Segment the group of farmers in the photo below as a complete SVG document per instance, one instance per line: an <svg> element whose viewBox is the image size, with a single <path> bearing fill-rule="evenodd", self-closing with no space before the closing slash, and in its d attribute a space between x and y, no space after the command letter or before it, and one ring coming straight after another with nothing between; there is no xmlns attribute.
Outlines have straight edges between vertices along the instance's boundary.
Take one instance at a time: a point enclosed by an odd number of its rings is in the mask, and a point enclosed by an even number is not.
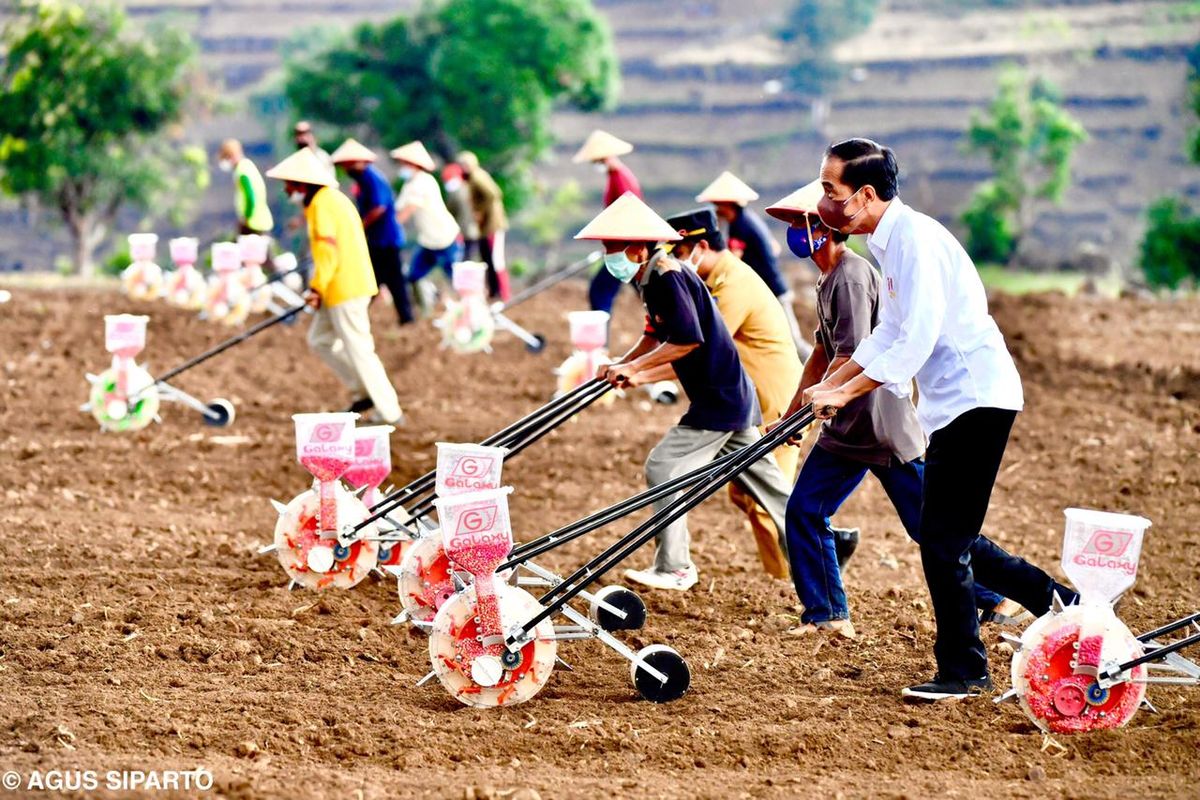
<svg viewBox="0 0 1200 800"><path fill-rule="evenodd" d="M896 155L870 139L852 138L827 147L817 177L766 210L785 224L788 249L815 265L818 325L811 346L799 330L791 291L779 268L780 249L761 218L747 207L758 195L732 173L723 173L696 197L704 206L663 218L643 202L638 181L621 159L633 145L596 130L575 156L575 162L592 162L608 176L603 209L575 238L602 242L605 262L588 289L591 307L609 312L623 284L631 285L645 306L645 330L630 350L600 370L597 376L623 389L674 379L688 395L688 409L649 454L644 471L651 487L669 481L759 439L766 430L810 405L821 426L802 465L796 439L743 470L730 487L731 499L747 514L765 571L793 582L804 609L796 634L856 636L840 571L858 543L858 531L833 528L831 518L869 472L880 481L908 534L918 544L937 626L935 676L902 692L911 701L969 698L992 688L979 625L1044 614L1057 596L1068 604L1076 593L980 534L999 466L1023 397L1020 376L989 310L979 274L961 246L941 224L901 202ZM304 123L296 128L297 150L265 174L282 181L290 199L304 209L314 265L308 300L318 310L308 340L353 394L350 409L396 425L403 414L371 338L367 306L381 283L389 288L402 322L412 319L406 285L464 258L465 246L476 241L495 297L507 298L503 197L474 154L461 152L436 181L434 160L419 141L390 151L404 184L397 197L375 166L375 153L352 139L327 156ZM654 589L686 591L698 582L685 517L661 532L651 568L625 571L626 580ZM235 172L242 225L252 231L271 224L260 177L232 140L221 151L222 167ZM879 270L845 245L854 234L862 234ZM335 164L354 180L357 204L337 188ZM403 224L416 242L407 273L402 269ZM472 212L456 217L446 201Z"/></svg>

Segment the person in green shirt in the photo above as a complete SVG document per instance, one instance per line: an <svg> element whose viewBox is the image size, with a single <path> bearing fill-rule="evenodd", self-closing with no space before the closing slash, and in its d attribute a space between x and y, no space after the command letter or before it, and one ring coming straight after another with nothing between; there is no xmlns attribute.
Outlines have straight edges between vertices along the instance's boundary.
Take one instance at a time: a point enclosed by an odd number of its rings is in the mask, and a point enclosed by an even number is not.
<svg viewBox="0 0 1200 800"><path fill-rule="evenodd" d="M259 171L252 161L245 156L241 143L235 139L226 139L221 145L218 155L218 166L224 172L233 174L235 187L235 203L240 234L270 234L275 224L267 201L265 184Z"/></svg>

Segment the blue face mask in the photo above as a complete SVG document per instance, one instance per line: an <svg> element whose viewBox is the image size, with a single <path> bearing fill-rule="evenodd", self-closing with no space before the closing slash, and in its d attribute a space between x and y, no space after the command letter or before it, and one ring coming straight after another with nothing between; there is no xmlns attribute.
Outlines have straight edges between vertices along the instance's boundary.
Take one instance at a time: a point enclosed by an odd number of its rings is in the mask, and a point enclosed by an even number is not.
<svg viewBox="0 0 1200 800"><path fill-rule="evenodd" d="M823 247L828 239L828 232L825 231L814 239L809 225L804 227L789 227L786 234L787 244L792 253L800 258L808 258Z"/></svg>
<svg viewBox="0 0 1200 800"><path fill-rule="evenodd" d="M615 253L606 253L604 257L605 267L612 276L623 283L629 283L637 273L642 265L629 259L623 250Z"/></svg>

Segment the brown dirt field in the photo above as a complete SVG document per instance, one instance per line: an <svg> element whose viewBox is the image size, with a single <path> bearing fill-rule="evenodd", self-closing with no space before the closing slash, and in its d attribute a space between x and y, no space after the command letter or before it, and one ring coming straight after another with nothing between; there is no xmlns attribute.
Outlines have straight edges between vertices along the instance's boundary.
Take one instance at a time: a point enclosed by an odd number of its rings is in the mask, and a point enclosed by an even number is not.
<svg viewBox="0 0 1200 800"><path fill-rule="evenodd" d="M560 651L575 671L557 670L542 693L524 705L486 712L461 707L435 683L413 688L429 667L424 635L388 623L398 606L392 582L370 580L344 594L289 592L275 558L254 553L274 526L268 498L288 499L307 485L294 457L291 412L341 407L346 399L330 373L306 351L302 327L278 329L181 377L177 384L204 397L221 394L238 403L236 433L251 436L249 445L223 445L183 406L164 405L163 424L133 435L103 434L78 407L86 395L83 373L104 368L101 315L128 309L153 314L146 359L161 370L227 335L187 314L98 291L17 290L0 312L5 389L0 396L0 483L5 491L0 556L0 770L209 769L217 781L210 797L530 797L529 788L546 797L1194 797L1199 776L1200 689L1151 687L1160 714L1140 713L1124 731L1060 740L1066 751L1043 750L1043 739L1015 706L979 702L937 707L904 706L898 688L932 673L932 627L917 557L878 486L868 480L838 519L864 528L864 541L847 577L860 639L815 641L786 636L799 611L791 587L763 576L742 521L722 495L691 515L701 585L685 596L648 595L650 622L628 642L669 642L690 660L693 689L674 705L654 706L636 698L625 662L598 644L565 644ZM1082 505L1141 513L1153 519L1138 585L1122 614L1136 630L1196 609L1200 601L1200 536L1191 517L1200 507L1200 302L998 298L993 308L1019 359L1028 394L993 502L987 531L1010 548L1056 570L1064 506ZM539 358L505 337L492 357L443 354L427 325L396 332L389 309L374 308L377 340L407 408L410 423L393 438L398 482L432 468L435 440L476 440L541 404L552 389L551 369L565 355L563 310L582 305L581 287L572 284L523 306L513 316L557 341ZM526 539L642 488L640 461L679 411L628 399L589 411L506 467L517 534ZM612 537L601 533L542 562L568 570ZM626 341L638 330L637 305L626 294L616 328ZM992 674L1006 688L1009 659L996 649Z"/></svg>

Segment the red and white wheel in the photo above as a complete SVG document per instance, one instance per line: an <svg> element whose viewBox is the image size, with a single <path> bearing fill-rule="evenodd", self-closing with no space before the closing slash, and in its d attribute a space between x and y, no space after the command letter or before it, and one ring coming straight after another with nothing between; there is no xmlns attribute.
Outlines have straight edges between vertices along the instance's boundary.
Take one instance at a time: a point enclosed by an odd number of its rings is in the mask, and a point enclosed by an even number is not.
<svg viewBox="0 0 1200 800"><path fill-rule="evenodd" d="M1122 662L1143 655L1141 644L1123 623L1108 609L1072 605L1059 614L1050 613L1033 622L1021 637L1021 648L1013 655L1012 680L1024 713L1042 730L1055 733L1074 733L1117 728L1126 725L1137 711L1145 693L1145 665L1130 670L1133 680L1102 689L1093 677L1074 673L1078 657L1081 626L1087 621L1103 632L1105 659ZM1107 617L1098 622L1091 615L1097 614Z"/></svg>
<svg viewBox="0 0 1200 800"><path fill-rule="evenodd" d="M275 551L281 564L291 579L301 586L314 589L351 588L363 580L377 564L378 544L363 538L343 546L335 539L321 538L318 529L319 496L315 489L311 489L293 498L279 515L274 532ZM338 526L359 524L370 512L360 500L338 482L336 490ZM361 534L365 537L375 536L374 525L365 527Z"/></svg>
<svg viewBox="0 0 1200 800"><path fill-rule="evenodd" d="M436 531L411 543L403 555L397 575L399 599L410 620L421 622L431 622L440 608L454 593L451 563L443 549L440 531Z"/></svg>
<svg viewBox="0 0 1200 800"><path fill-rule="evenodd" d="M515 653L504 650L498 655L489 652L481 642L474 585L450 597L437 613L430 631L429 651L433 670L450 695L468 706L484 708L515 705L533 697L547 683L555 663L557 646L552 622L547 618L535 628L533 639ZM498 581L495 586L500 612L502 630L530 619L543 609L536 599L524 590Z"/></svg>

